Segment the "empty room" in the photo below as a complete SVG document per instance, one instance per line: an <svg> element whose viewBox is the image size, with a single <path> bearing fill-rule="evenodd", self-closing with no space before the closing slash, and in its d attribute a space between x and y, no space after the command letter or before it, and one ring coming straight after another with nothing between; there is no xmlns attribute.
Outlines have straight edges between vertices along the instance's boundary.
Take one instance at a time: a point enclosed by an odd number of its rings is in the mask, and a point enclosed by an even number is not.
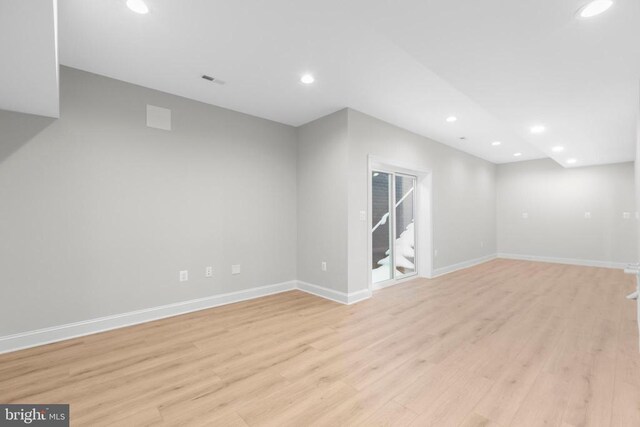
<svg viewBox="0 0 640 427"><path fill-rule="evenodd" d="M0 0L0 426L618 426L640 427L640 167L640 2L636 0L324 0Z"/></svg>

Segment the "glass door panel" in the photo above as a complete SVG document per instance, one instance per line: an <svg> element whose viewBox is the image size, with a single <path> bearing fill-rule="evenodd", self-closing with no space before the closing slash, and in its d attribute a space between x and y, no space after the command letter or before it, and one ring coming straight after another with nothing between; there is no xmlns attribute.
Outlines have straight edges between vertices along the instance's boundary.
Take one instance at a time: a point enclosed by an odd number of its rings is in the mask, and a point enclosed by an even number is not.
<svg viewBox="0 0 640 427"><path fill-rule="evenodd" d="M415 191L416 181L415 177L403 175L395 175L395 212L394 216L395 238L394 252L395 278L410 275L416 272L415 263L416 258L415 253Z"/></svg>
<svg viewBox="0 0 640 427"><path fill-rule="evenodd" d="M416 195L416 177L379 171L373 171L371 179L372 191L372 204L371 208L372 218L372 266L372 283L377 283L409 276L416 273L415 223Z"/></svg>
<svg viewBox="0 0 640 427"><path fill-rule="evenodd" d="M374 171L372 174L372 204L371 208L372 216L372 282L376 283L392 279L393 277L393 266L391 249L392 231L390 215L391 195L392 185L391 187L392 175L388 173Z"/></svg>

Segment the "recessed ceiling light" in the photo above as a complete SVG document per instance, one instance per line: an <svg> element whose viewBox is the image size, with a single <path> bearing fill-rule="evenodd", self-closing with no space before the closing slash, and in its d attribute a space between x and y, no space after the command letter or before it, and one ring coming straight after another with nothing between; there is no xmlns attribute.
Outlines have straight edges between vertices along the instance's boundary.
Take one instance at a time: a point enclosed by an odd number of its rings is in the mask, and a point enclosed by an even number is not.
<svg viewBox="0 0 640 427"><path fill-rule="evenodd" d="M300 81L303 83L308 85L314 83L315 79L312 74L305 74L301 76Z"/></svg>
<svg viewBox="0 0 640 427"><path fill-rule="evenodd" d="M139 14L147 14L149 11L148 7L143 0L127 0L126 4L129 9Z"/></svg>
<svg viewBox="0 0 640 427"><path fill-rule="evenodd" d="M514 157L518 157L522 156L522 153L520 152L515 153L513 155Z"/></svg>
<svg viewBox="0 0 640 427"><path fill-rule="evenodd" d="M490 144L493 146L497 146L501 145L501 142L499 141L495 141Z"/></svg>
<svg viewBox="0 0 640 427"><path fill-rule="evenodd" d="M564 151L564 147L562 146L554 146L553 148L552 146L552 151L555 152L560 152Z"/></svg>
<svg viewBox="0 0 640 427"><path fill-rule="evenodd" d="M584 6L578 10L577 15L581 18L590 18L600 14L608 10L613 4L613 0L594 0Z"/></svg>
<svg viewBox="0 0 640 427"><path fill-rule="evenodd" d="M446 118L446 122L452 123L457 121L457 117L453 116L450 116Z"/></svg>
<svg viewBox="0 0 640 427"><path fill-rule="evenodd" d="M573 164L577 163L577 159L573 158L568 158L570 159L567 159L566 163L569 164Z"/></svg>
<svg viewBox="0 0 640 427"><path fill-rule="evenodd" d="M546 130L545 126L541 125L535 125L537 126L533 126L530 128L530 132L533 134L538 134L542 133Z"/></svg>

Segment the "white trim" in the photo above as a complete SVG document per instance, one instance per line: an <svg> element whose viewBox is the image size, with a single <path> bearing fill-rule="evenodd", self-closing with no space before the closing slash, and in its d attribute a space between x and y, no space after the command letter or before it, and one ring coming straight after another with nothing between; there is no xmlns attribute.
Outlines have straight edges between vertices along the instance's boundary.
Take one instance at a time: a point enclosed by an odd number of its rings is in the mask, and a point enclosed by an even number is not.
<svg viewBox="0 0 640 427"><path fill-rule="evenodd" d="M379 290L400 284L412 280L422 277L416 273L412 273L411 275L406 276L396 279L391 279L373 284L373 291Z"/></svg>
<svg viewBox="0 0 640 427"><path fill-rule="evenodd" d="M522 260L528 261L543 262L563 264L595 267L619 269L623 269L629 264L624 262L616 262L592 260L578 259L530 255L499 253L496 256L503 259Z"/></svg>
<svg viewBox="0 0 640 427"><path fill-rule="evenodd" d="M429 278L435 278L453 272L471 267L496 259L496 254L490 254L485 256L465 261L451 265L443 267L438 268L433 271L433 275Z"/></svg>
<svg viewBox="0 0 640 427"><path fill-rule="evenodd" d="M478 265L492 260L497 258L504 259L518 260L538 262L544 262L562 264L605 268L624 269L629 263L577 259L528 255L500 253L497 254L492 254L478 258L461 262L448 266L435 269L433 274L430 278L438 277L449 273Z"/></svg>
<svg viewBox="0 0 640 427"><path fill-rule="evenodd" d="M296 289L297 281L289 281L277 284L252 288L244 290L150 308L88 320L51 327L0 337L0 354L47 344L120 328L148 322L201 310L289 291Z"/></svg>
<svg viewBox="0 0 640 427"><path fill-rule="evenodd" d="M317 296L343 304L350 305L367 299L371 297L371 291L368 289L364 289L356 292L346 293L321 286L301 281L297 281L297 289L308 293Z"/></svg>

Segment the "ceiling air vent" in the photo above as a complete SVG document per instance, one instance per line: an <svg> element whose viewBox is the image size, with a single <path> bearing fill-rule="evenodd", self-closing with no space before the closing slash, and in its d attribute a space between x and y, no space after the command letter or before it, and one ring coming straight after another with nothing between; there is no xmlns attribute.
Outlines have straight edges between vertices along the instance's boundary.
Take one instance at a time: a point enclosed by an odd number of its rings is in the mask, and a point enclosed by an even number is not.
<svg viewBox="0 0 640 427"><path fill-rule="evenodd" d="M208 75L201 75L202 79L215 83L222 85L226 84L225 83L224 81L213 77Z"/></svg>

